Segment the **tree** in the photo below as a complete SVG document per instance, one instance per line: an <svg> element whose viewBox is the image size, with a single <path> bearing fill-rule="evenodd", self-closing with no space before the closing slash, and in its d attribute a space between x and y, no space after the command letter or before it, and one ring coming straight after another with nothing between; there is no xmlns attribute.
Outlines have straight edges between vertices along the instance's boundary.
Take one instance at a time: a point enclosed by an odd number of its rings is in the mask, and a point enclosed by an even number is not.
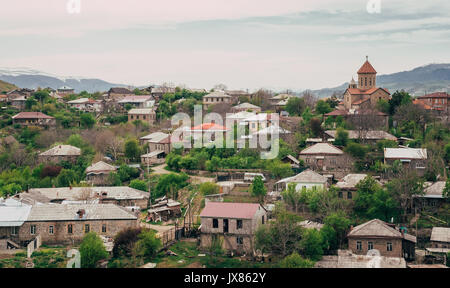
<svg viewBox="0 0 450 288"><path fill-rule="evenodd" d="M316 112L322 115L323 117L323 115L332 111L332 108L328 105L330 104L323 100L319 100L316 104Z"/></svg>
<svg viewBox="0 0 450 288"><path fill-rule="evenodd" d="M183 173L179 174L171 173L170 174L162 175L158 180L157 184L155 188L155 193L154 197L156 198L165 195L168 197L173 197L173 199L177 199L178 194L178 190L188 185L187 181L189 178L187 174Z"/></svg>
<svg viewBox="0 0 450 288"><path fill-rule="evenodd" d="M321 124L321 120L317 118L312 118L309 123L312 134L316 137L321 137L323 133L323 130Z"/></svg>
<svg viewBox="0 0 450 288"><path fill-rule="evenodd" d="M138 179L135 179L131 181L129 187L139 190L144 191L148 191L148 188L146 182Z"/></svg>
<svg viewBox="0 0 450 288"><path fill-rule="evenodd" d="M349 135L347 131L341 127L338 127L336 131L336 135L334 143L334 145L341 146L346 146L348 142L349 138Z"/></svg>
<svg viewBox="0 0 450 288"><path fill-rule="evenodd" d="M313 268L314 266L314 262L308 259L305 259L298 254L298 253L295 252L290 255L285 257L281 262L280 260L279 267L282 268Z"/></svg>
<svg viewBox="0 0 450 288"><path fill-rule="evenodd" d="M58 187L67 187L71 185L72 185L72 183L76 182L77 177L76 172L70 169L62 169L56 179L56 184L57 182Z"/></svg>
<svg viewBox="0 0 450 288"><path fill-rule="evenodd" d="M267 192L267 190L265 186L261 176L256 176L253 181L253 182L250 187L251 195L256 197L257 196L261 204L263 201L263 199Z"/></svg>
<svg viewBox="0 0 450 288"><path fill-rule="evenodd" d="M403 91L397 91L393 93L390 100L389 101L389 111L390 115L394 115L394 114L399 106L404 105L411 103L412 103L412 97L406 92L402 90Z"/></svg>
<svg viewBox="0 0 450 288"><path fill-rule="evenodd" d="M141 153L139 145L137 140L133 139L129 139L131 140L126 141L125 146L125 156L131 161L139 161L139 158Z"/></svg>
<svg viewBox="0 0 450 288"><path fill-rule="evenodd" d="M138 255L146 258L146 260L150 260L155 257L157 253L160 249L162 246L161 240L157 237L155 232L151 230L143 230L138 236L138 240L135 245L136 254Z"/></svg>
<svg viewBox="0 0 450 288"><path fill-rule="evenodd" d="M90 129L91 128L95 125L96 121L93 115L89 113L85 113L80 116L80 120L82 127Z"/></svg>
<svg viewBox="0 0 450 288"><path fill-rule="evenodd" d="M347 145L347 146L344 150L352 156L360 159L364 159L366 152L367 151L365 146L357 143L352 142Z"/></svg>
<svg viewBox="0 0 450 288"><path fill-rule="evenodd" d="M320 260L323 254L323 239L321 234L318 230L314 229L306 229L303 234L300 242L300 246L302 250L304 255L309 259L316 261Z"/></svg>
<svg viewBox="0 0 450 288"><path fill-rule="evenodd" d="M269 224L260 225L256 231L255 236L255 244L256 248L261 250L263 253L267 252L284 257L291 254L300 248L298 243L302 236L303 228L296 223L302 219L298 216L289 212L281 205L277 203L274 214L276 221L268 223Z"/></svg>
<svg viewBox="0 0 450 288"><path fill-rule="evenodd" d="M306 106L305 102L303 98L295 97L290 97L286 105L286 110L289 114L291 116L300 116L303 112Z"/></svg>
<svg viewBox="0 0 450 288"><path fill-rule="evenodd" d="M98 261L107 258L108 254L103 243L103 242L97 234L93 232L90 232L85 235L79 249L81 257L81 268L95 268Z"/></svg>
<svg viewBox="0 0 450 288"><path fill-rule="evenodd" d="M450 196L450 178L446 180L445 186L443 190L442 195L445 198L449 198Z"/></svg>
<svg viewBox="0 0 450 288"><path fill-rule="evenodd" d="M200 184L199 189L199 190L204 196L208 195L219 194L220 192L220 187L216 184L212 182L207 182Z"/></svg>
<svg viewBox="0 0 450 288"><path fill-rule="evenodd" d="M114 237L113 256L116 258L122 256L129 256L132 254L135 244L139 239L139 235L141 234L142 230L140 227L136 228L131 228L131 227L125 229L121 231Z"/></svg>
<svg viewBox="0 0 450 288"><path fill-rule="evenodd" d="M324 227L320 230L327 231L332 231L334 234L334 239L330 238L326 239L329 245L329 249L335 250L341 247L346 237L346 235L351 224L350 219L348 219L342 211L340 211L331 214L324 219Z"/></svg>
<svg viewBox="0 0 450 288"><path fill-rule="evenodd" d="M298 208L302 202L302 196L301 192L296 190L296 184L294 183L289 183L287 188L286 190L282 192L283 199L284 199L286 203L293 207L296 214L298 212Z"/></svg>

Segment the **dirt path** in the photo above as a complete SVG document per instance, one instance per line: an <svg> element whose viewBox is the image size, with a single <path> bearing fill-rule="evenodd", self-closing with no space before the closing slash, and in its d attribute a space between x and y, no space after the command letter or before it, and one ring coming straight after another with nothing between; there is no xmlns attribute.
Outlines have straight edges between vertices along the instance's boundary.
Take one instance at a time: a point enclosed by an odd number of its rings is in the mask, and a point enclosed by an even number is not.
<svg viewBox="0 0 450 288"><path fill-rule="evenodd" d="M208 177L196 176L190 176L191 182L193 184L201 184L207 182L215 182L215 178Z"/></svg>
<svg viewBox="0 0 450 288"><path fill-rule="evenodd" d="M151 173L154 174L164 174L177 173L175 172L171 172L165 169L165 168L167 165L168 164L163 164L158 166L152 167L153 172Z"/></svg>

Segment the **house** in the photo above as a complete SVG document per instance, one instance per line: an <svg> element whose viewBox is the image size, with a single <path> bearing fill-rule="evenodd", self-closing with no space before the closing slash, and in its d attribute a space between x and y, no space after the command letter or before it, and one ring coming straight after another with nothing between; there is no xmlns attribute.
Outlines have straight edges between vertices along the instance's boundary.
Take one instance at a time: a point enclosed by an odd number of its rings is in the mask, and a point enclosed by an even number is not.
<svg viewBox="0 0 450 288"><path fill-rule="evenodd" d="M356 185L361 181L365 179L368 175L366 174L348 174L336 183L335 187L339 188L338 197L341 198L349 200L354 198L355 194L357 190Z"/></svg>
<svg viewBox="0 0 450 288"><path fill-rule="evenodd" d="M182 212L181 209L181 203L165 197L155 199L155 203L150 206L148 210L148 215L145 221L168 221L168 220L181 217Z"/></svg>
<svg viewBox="0 0 450 288"><path fill-rule="evenodd" d="M393 224L387 223L378 219L374 219L355 227L347 234L348 242L348 246L352 253L359 255L367 255L369 250L378 250L380 256L391 257L404 258L407 260L413 260L415 257L415 249L416 237L406 233L405 228L399 229Z"/></svg>
<svg viewBox="0 0 450 288"><path fill-rule="evenodd" d="M294 176L283 179L275 183L275 189L278 191L282 191L286 190L291 183L295 184L296 191L299 191L303 189L308 189L317 190L326 189L328 186L328 181L327 177L321 175L315 172L310 169L308 169Z"/></svg>
<svg viewBox="0 0 450 288"><path fill-rule="evenodd" d="M344 176L349 172L350 172L353 166L353 162L351 157L338 148L328 143L318 143L304 149L300 153L299 158L303 160L306 166L308 166L312 169L317 172L326 172L330 174L333 174L335 178L340 178Z"/></svg>
<svg viewBox="0 0 450 288"><path fill-rule="evenodd" d="M212 105L221 104L232 104L232 97L224 92L225 91L216 91L203 96L203 109L206 110Z"/></svg>
<svg viewBox="0 0 450 288"><path fill-rule="evenodd" d="M118 103L121 107L125 109L126 105L128 104L132 106L134 108L151 108L155 105L155 101L151 95L129 95L131 96L127 96L122 99L118 101Z"/></svg>
<svg viewBox="0 0 450 288"><path fill-rule="evenodd" d="M394 161L400 161L403 166L411 169L415 169L420 176L423 176L426 168L427 156L427 149L423 148L411 148L405 147L407 148L384 148L384 163L387 164L392 165Z"/></svg>
<svg viewBox="0 0 450 288"><path fill-rule="evenodd" d="M134 92L126 88L120 87L113 87L115 88L110 88L110 89L107 93L107 98L116 101L118 101L126 97L127 96L134 95Z"/></svg>
<svg viewBox="0 0 450 288"><path fill-rule="evenodd" d="M24 110L26 106L26 102L27 100L26 96L19 96L10 100L11 106L19 110Z"/></svg>
<svg viewBox="0 0 450 288"><path fill-rule="evenodd" d="M345 130L348 134L348 138L352 140L359 140L363 142L373 144L381 140L386 140L397 141L397 137L394 136L384 131L380 130ZM334 141L335 140L337 131L335 130L329 130L325 131L325 137L329 142L331 138Z"/></svg>
<svg viewBox="0 0 450 288"><path fill-rule="evenodd" d="M137 120L148 123L149 125L153 125L155 123L156 119L156 113L154 109L150 108L141 108L137 109L132 109L128 111L128 122L133 122Z"/></svg>
<svg viewBox="0 0 450 288"><path fill-rule="evenodd" d="M127 228L134 227L138 227L138 218L134 215L120 207L112 204L44 204L33 206L27 218L21 226L16 230L17 234L14 239L21 245L25 245L39 235L43 244L57 245L68 244L72 245L81 242L86 233L93 232L99 235L109 237L113 237L119 232Z"/></svg>
<svg viewBox="0 0 450 288"><path fill-rule="evenodd" d="M376 87L376 71L368 60L368 57L366 57L366 61L361 67L358 71L358 82L357 84L353 78L349 85L349 86L344 93L343 97L344 101L344 106L346 110L356 109L354 110L375 108L378 101L383 100L389 101L390 97L390 94L388 90L383 88Z"/></svg>
<svg viewBox="0 0 450 288"><path fill-rule="evenodd" d="M269 98L270 104L273 106L282 106L286 105L288 100L293 97L295 97L294 95L286 94L279 94L273 97Z"/></svg>
<svg viewBox="0 0 450 288"><path fill-rule="evenodd" d="M182 141L186 141L191 140L191 147L195 147L195 143L200 143L204 146L217 144L221 147L225 147L226 141L226 134L230 129L224 126L214 123L202 123L202 124L195 126L191 128L187 127L186 134L187 137L183 137ZM222 143L219 142L221 139Z"/></svg>
<svg viewBox="0 0 450 288"><path fill-rule="evenodd" d="M336 120L338 117L342 117L346 121L353 125L357 129L373 130L378 129L388 129L389 125L389 115L383 112L381 112L375 109L357 109L345 110L337 109L329 113L324 114L325 119L331 117Z"/></svg>
<svg viewBox="0 0 450 288"><path fill-rule="evenodd" d="M37 126L46 127L44 128L52 127L56 125L56 121L54 117L46 115L46 114L39 112L20 112L12 117L13 123L14 124L18 124L24 126Z"/></svg>
<svg viewBox="0 0 450 288"><path fill-rule="evenodd" d="M259 225L264 224L267 220L267 212L260 204L250 203L209 202L207 202L205 207L200 214L201 222L200 248L207 249L216 243L221 243L223 249L232 252L240 254L253 254L255 250L254 241L254 234Z"/></svg>
<svg viewBox="0 0 450 288"><path fill-rule="evenodd" d="M450 228L448 227L433 227L432 229L430 241L431 241L431 248L438 248L447 249L447 252L450 252Z"/></svg>
<svg viewBox="0 0 450 288"><path fill-rule="evenodd" d="M68 162L75 163L80 155L81 155L81 149L70 145L58 145L46 151L41 153L38 156L40 164L41 163L58 163L62 161L66 161Z"/></svg>
<svg viewBox="0 0 450 288"><path fill-rule="evenodd" d="M75 100L69 101L66 103L72 108L74 108L83 111L96 112L100 112L102 109L102 101L100 100L96 100L88 98L80 98Z"/></svg>
<svg viewBox="0 0 450 288"><path fill-rule="evenodd" d="M163 95L167 93L175 93L175 88L171 87L168 87L163 86L159 87L149 87L151 96L155 99L158 100L162 99Z"/></svg>
<svg viewBox="0 0 450 288"><path fill-rule="evenodd" d="M20 247L18 234L20 228L24 223L27 219L30 212L32 206L10 198L6 199L0 198L0 250L16 249Z"/></svg>
<svg viewBox="0 0 450 288"><path fill-rule="evenodd" d="M149 193L125 186L108 186L104 187L70 187L48 188L34 188L30 189L26 192L20 193L18 197L26 203L34 205L40 203L59 203L57 204L76 202L74 203L82 202L110 204L126 207L139 207L139 209L146 209L148 206Z"/></svg>
<svg viewBox="0 0 450 288"><path fill-rule="evenodd" d="M65 96L70 94L74 94L74 89L70 87L66 86L63 86L57 89L57 93L62 96Z"/></svg>
<svg viewBox="0 0 450 288"><path fill-rule="evenodd" d="M239 102L239 98L244 97L250 97L250 93L248 91L240 90L225 90L225 92L226 94L231 96L232 98L232 103L237 103Z"/></svg>
<svg viewBox="0 0 450 288"><path fill-rule="evenodd" d="M111 172L115 172L117 169L116 167L106 163L102 161L100 161L93 164L86 168L86 181L94 185L104 185L108 183L108 178Z"/></svg>
<svg viewBox="0 0 450 288"><path fill-rule="evenodd" d="M416 195L414 201L414 205L422 209L430 209L437 210L442 204L446 202L446 198L443 195L443 191L445 187L446 181L438 181L434 183L430 182L425 182L424 195Z"/></svg>
<svg viewBox="0 0 450 288"><path fill-rule="evenodd" d="M290 164L292 168L299 168L300 166L300 161L293 156L288 154L288 155L283 158L282 161L284 163L286 163Z"/></svg>
<svg viewBox="0 0 450 288"><path fill-rule="evenodd" d="M417 97L414 101L415 104L419 104L427 110L431 110L438 111L444 113L448 113L450 110L450 94L445 92L436 92L434 93L428 94L421 96Z"/></svg>
<svg viewBox="0 0 450 288"><path fill-rule="evenodd" d="M171 146L170 135L166 133L160 132L158 131L145 136L140 138L141 144L148 143L149 148L149 152L160 151L162 151L166 153L164 154L169 154L171 150Z"/></svg>
<svg viewBox="0 0 450 288"><path fill-rule="evenodd" d="M244 111L248 111L257 113L261 112L261 108L258 106L248 103L242 103L238 105L232 107L231 110L232 113L236 113Z"/></svg>
<svg viewBox="0 0 450 288"><path fill-rule="evenodd" d="M262 129L264 129L270 126L275 123L279 123L279 118L278 114L273 113L267 114L269 113L261 113L257 114L254 114L242 120L239 125L248 125L249 134L252 134L257 132Z"/></svg>

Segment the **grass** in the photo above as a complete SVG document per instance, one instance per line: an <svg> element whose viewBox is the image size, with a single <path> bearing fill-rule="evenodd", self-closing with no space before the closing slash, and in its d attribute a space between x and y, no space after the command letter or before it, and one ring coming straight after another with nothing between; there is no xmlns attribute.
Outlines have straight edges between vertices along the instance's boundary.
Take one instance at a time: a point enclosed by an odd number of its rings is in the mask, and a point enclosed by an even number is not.
<svg viewBox="0 0 450 288"><path fill-rule="evenodd" d="M66 248L48 248L42 247L31 254L31 259L33 262L35 268L65 268L68 259L66 256ZM25 268L28 261L27 258L26 252L21 251L10 257L0 259L0 268Z"/></svg>

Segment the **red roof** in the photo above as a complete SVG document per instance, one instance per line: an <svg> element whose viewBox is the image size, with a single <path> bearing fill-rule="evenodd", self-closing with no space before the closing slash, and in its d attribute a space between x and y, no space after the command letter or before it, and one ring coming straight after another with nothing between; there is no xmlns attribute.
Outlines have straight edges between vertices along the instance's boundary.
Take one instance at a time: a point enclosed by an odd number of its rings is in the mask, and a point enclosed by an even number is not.
<svg viewBox="0 0 450 288"><path fill-rule="evenodd" d="M329 113L325 114L325 116L344 116L348 114L349 113L345 110L335 110Z"/></svg>
<svg viewBox="0 0 450 288"><path fill-rule="evenodd" d="M375 69L373 67L367 59L366 61L361 67L358 71L357 73L360 74L375 74L377 73Z"/></svg>
<svg viewBox="0 0 450 288"><path fill-rule="evenodd" d="M361 99L353 102L352 105L358 105L363 103L371 99L369 98L364 98L366 99Z"/></svg>
<svg viewBox="0 0 450 288"><path fill-rule="evenodd" d="M259 204L251 203L241 203L219 202L207 202L205 207L201 213L199 217L208 217L227 218L248 219L252 219L257 211L260 209L264 209Z"/></svg>
<svg viewBox="0 0 450 288"><path fill-rule="evenodd" d="M21 112L11 118L16 119L54 119L54 117L49 116L40 112Z"/></svg>
<svg viewBox="0 0 450 288"><path fill-rule="evenodd" d="M225 127L224 126L213 123L204 123L200 125L198 125L196 126L191 128L191 131L206 131L204 130L213 131L225 131L229 130Z"/></svg>
<svg viewBox="0 0 450 288"><path fill-rule="evenodd" d="M351 88L347 88L350 94L357 95L370 95L374 93L380 89L381 89L390 94L388 90L384 88L378 87L372 87L374 88L367 89Z"/></svg>
<svg viewBox="0 0 450 288"><path fill-rule="evenodd" d="M445 92L436 92L434 93L425 95L417 97L417 98L421 99L436 98L450 98L450 94L449 94Z"/></svg>

